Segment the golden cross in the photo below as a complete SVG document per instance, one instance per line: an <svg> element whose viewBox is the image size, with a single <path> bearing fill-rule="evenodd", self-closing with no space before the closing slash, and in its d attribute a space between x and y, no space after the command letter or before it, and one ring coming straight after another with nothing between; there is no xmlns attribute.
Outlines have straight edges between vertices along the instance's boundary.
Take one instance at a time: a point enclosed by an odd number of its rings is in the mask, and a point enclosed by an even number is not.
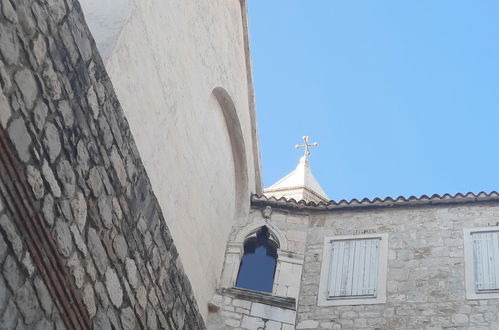
<svg viewBox="0 0 499 330"><path fill-rule="evenodd" d="M302 139L304 140L304 144L302 145L295 145L295 148L304 148L305 150L304 157L306 158L311 154L310 147L314 146L318 146L318 143L316 142L309 144L309 136L303 136Z"/></svg>

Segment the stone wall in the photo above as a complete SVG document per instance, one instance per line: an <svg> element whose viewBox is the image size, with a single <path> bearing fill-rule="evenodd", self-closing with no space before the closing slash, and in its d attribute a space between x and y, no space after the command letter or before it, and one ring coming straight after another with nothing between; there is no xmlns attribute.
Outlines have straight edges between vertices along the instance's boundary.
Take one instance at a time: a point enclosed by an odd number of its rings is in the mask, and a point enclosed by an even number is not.
<svg viewBox="0 0 499 330"><path fill-rule="evenodd" d="M307 243L297 316L297 329L464 329L499 329L499 299L479 300L467 300L465 296L465 264L463 256L463 228L497 226L499 215L499 206L495 203L477 203L454 205L450 204L442 205L400 208L386 208L345 211L332 211L326 214L311 214L307 238ZM325 237L339 235L357 235L363 233L388 233L388 241L387 301L383 304L328 307L317 307L317 299L324 242Z"/></svg>
<svg viewBox="0 0 499 330"><path fill-rule="evenodd" d="M207 305L218 286L226 245L232 226L243 223L248 219L250 193L260 190L261 183L258 154L258 145L253 96L245 1L241 0L118 0L81 0L85 15L90 19L89 26L101 50L106 52L106 68L127 117L139 151L181 257L203 315L207 314Z"/></svg>
<svg viewBox="0 0 499 330"><path fill-rule="evenodd" d="M79 4L74 0L1 0L0 5L0 173L1 177L0 238L0 327L50 329L89 327L108 329L164 328L169 329L203 329L204 325L187 278L129 129L128 124L84 20Z"/></svg>
<svg viewBox="0 0 499 330"><path fill-rule="evenodd" d="M209 330L245 329L250 330L293 330L295 321L296 314L295 299L277 297L269 294L234 288L230 289L220 290L214 297L212 303L208 326Z"/></svg>
<svg viewBox="0 0 499 330"><path fill-rule="evenodd" d="M296 313L296 304L299 294L308 225L308 215L304 213L273 210L263 207L253 207L247 223L233 228L227 248L220 288L211 303L216 307L208 317L208 329L235 329L239 328L250 329L293 329ZM242 294L246 290L234 289L241 260L244 253L244 241L262 226L267 226L274 240L278 245L277 254L278 254L273 286L271 295L266 293ZM280 304L281 301L286 301L287 305Z"/></svg>

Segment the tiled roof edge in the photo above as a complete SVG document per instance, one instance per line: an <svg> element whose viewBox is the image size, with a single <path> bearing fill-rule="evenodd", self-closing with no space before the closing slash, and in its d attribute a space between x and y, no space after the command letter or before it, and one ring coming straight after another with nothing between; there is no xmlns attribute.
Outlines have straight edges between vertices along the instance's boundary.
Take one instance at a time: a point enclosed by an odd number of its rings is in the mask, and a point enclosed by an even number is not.
<svg viewBox="0 0 499 330"><path fill-rule="evenodd" d="M332 200L326 203L322 202L317 203L313 202L307 202L303 200L297 201L294 199L287 199L283 197L276 199L274 196L269 198L263 195L251 194L251 204L255 206L263 204L277 207L316 210L328 210L360 208L377 207L379 208L405 206L423 206L432 205L455 204L483 202L499 202L499 194L496 190L488 193L482 191L476 194L471 192L465 194L459 193L452 195L448 193L441 195L438 194L406 197L400 196L396 198L388 197L382 199L377 197L372 200L366 198L359 200L355 198L349 201L344 200L336 201Z"/></svg>

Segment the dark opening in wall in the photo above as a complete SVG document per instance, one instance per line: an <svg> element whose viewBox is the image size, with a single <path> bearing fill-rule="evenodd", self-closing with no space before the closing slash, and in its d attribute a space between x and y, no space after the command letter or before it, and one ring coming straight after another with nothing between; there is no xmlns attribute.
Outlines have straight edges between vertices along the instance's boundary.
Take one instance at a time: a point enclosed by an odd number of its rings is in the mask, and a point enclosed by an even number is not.
<svg viewBox="0 0 499 330"><path fill-rule="evenodd" d="M269 238L270 234L267 226L262 226L255 235L246 240L244 244L244 255L241 261L238 275L236 283L236 287L252 290L271 293L273 285L277 259L277 244Z"/></svg>

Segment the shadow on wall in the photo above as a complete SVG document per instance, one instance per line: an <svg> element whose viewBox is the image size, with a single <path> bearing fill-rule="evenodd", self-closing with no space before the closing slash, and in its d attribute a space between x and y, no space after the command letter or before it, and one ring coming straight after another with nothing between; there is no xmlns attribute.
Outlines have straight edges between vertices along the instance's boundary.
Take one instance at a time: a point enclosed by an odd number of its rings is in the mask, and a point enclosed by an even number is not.
<svg viewBox="0 0 499 330"><path fill-rule="evenodd" d="M246 152L241 126L234 104L227 91L221 87L216 87L212 93L214 95L221 107L230 139L235 172L235 209L235 213L236 220L243 219L245 215L247 215L249 208L249 198L248 175Z"/></svg>

